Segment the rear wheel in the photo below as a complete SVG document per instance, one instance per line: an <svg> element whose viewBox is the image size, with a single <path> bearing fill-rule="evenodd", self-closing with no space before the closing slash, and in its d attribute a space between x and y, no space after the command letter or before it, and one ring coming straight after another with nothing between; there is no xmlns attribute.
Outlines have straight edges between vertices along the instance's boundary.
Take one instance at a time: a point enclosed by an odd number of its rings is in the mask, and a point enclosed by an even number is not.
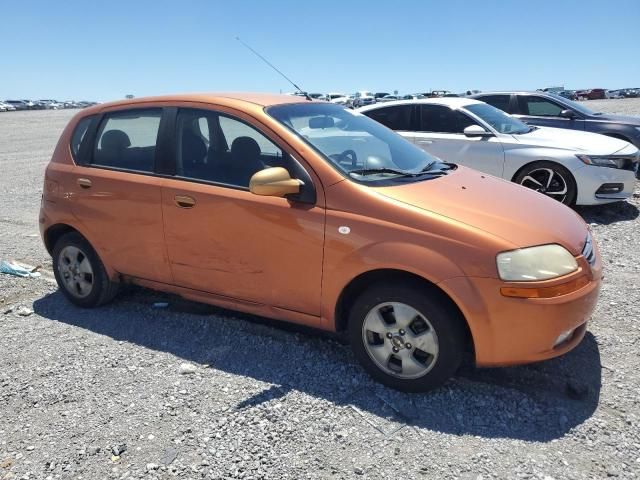
<svg viewBox="0 0 640 480"><path fill-rule="evenodd" d="M514 182L544 194L567 205L571 205L575 202L577 194L577 189L574 178L566 168L556 163L544 161L538 161L530 164L524 167L514 178Z"/></svg>
<svg viewBox="0 0 640 480"><path fill-rule="evenodd" d="M64 234L56 243L52 253L54 274L59 287L65 296L73 303L82 307L95 307L111 301L118 292L118 284L110 280L102 263L94 249L82 236L75 232Z"/></svg>
<svg viewBox="0 0 640 480"><path fill-rule="evenodd" d="M429 291L412 285L400 285L394 286L374 285L359 296L351 307L349 318L349 336L355 356L374 379L390 387L406 392L423 392L439 386L454 374L462 361L464 353L464 334L459 313L435 295L431 295Z"/></svg>

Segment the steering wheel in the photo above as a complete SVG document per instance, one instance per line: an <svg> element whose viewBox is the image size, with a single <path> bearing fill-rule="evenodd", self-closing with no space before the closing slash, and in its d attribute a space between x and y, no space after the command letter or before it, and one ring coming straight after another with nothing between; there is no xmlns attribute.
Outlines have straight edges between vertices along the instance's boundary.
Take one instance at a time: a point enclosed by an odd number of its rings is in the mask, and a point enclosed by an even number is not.
<svg viewBox="0 0 640 480"><path fill-rule="evenodd" d="M342 163L346 161L350 161L352 167L357 167L357 156L354 150L350 149L344 151L339 154L333 154L329 155L331 159L335 160L339 163Z"/></svg>

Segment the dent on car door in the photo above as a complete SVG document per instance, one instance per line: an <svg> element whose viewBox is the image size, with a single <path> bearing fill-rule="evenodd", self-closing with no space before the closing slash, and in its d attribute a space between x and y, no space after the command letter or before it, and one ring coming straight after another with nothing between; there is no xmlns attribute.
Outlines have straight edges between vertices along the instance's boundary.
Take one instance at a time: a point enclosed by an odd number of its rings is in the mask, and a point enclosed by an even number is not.
<svg viewBox="0 0 640 480"><path fill-rule="evenodd" d="M102 256L102 260L120 273L161 282L171 282L171 275L164 243L161 203L161 179L153 175L158 152L157 141L162 118L162 108L116 110L95 118L92 128L84 136L78 153L77 164L73 169L73 212L83 225L94 246Z"/></svg>
<svg viewBox="0 0 640 480"><path fill-rule="evenodd" d="M415 144L429 153L446 161L463 165L497 176L501 176L504 164L504 152L500 141L495 137L467 137L464 133L464 128L473 125L477 125L477 122L466 114L443 105L422 104L419 111L420 131L415 133Z"/></svg>
<svg viewBox="0 0 640 480"><path fill-rule="evenodd" d="M248 190L249 180L255 172L271 166L285 167L293 177L304 179L306 188L321 188L292 156L244 120L219 112L209 110L179 109L176 120L175 175L164 183L162 194L166 242L175 282L182 286L240 300L319 316L325 211L307 198L308 204L291 199L255 195Z"/></svg>

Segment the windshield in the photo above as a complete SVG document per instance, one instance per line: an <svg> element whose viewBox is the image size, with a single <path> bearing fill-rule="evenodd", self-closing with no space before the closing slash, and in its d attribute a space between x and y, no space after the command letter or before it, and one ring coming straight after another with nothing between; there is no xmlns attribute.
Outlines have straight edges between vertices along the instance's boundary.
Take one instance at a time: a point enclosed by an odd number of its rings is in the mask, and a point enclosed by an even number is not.
<svg viewBox="0 0 640 480"><path fill-rule="evenodd" d="M437 171L441 172L447 168L442 162L417 147L394 132L364 115L335 104L321 103L274 105L266 110L268 114L286 126L310 144L344 174L361 181L370 181L421 174L428 175Z"/></svg>
<svg viewBox="0 0 640 480"><path fill-rule="evenodd" d="M555 99L561 101L564 106L568 106L573 109L585 115L598 115L602 113L595 112L579 103L566 98L560 95L553 93L548 94Z"/></svg>
<svg viewBox="0 0 640 480"><path fill-rule="evenodd" d="M464 109L475 115L488 124L494 129L500 133L507 134L521 134L531 132L531 127L523 122L488 104L481 103L464 106Z"/></svg>

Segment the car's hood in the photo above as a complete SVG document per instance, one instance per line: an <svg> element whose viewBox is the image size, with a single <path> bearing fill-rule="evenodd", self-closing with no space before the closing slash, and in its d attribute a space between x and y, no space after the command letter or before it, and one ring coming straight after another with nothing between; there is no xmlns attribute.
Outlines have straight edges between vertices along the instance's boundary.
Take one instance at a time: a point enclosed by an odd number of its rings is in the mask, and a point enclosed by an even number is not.
<svg viewBox="0 0 640 480"><path fill-rule="evenodd" d="M605 113L589 117L593 120L611 121L615 122L624 123L632 125L640 126L640 117L636 116L617 115L611 114L606 114Z"/></svg>
<svg viewBox="0 0 640 480"><path fill-rule="evenodd" d="M587 233L587 227L584 221L572 210L559 202L534 191L507 181L463 167L440 178L402 185L376 188L378 192L387 197L479 229L506 240L518 248L543 244L556 243L562 245L575 255L580 255Z"/></svg>
<svg viewBox="0 0 640 480"><path fill-rule="evenodd" d="M594 133L575 130L546 127L539 127L528 133L510 136L519 144L540 147L544 147L575 151L581 153L599 155L607 155L615 153L627 147L629 142L607 136Z"/></svg>

